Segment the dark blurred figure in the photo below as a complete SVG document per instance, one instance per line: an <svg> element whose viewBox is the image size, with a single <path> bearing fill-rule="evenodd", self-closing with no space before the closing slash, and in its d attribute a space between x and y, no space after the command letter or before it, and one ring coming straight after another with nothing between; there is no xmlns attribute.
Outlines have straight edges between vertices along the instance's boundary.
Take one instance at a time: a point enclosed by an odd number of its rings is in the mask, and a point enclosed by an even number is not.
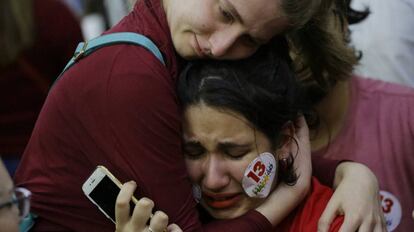
<svg viewBox="0 0 414 232"><path fill-rule="evenodd" d="M82 39L81 29L77 20L60 0L0 0L0 132L0 153L12 175L29 138L38 114L45 99L49 88L73 53L76 46Z"/></svg>

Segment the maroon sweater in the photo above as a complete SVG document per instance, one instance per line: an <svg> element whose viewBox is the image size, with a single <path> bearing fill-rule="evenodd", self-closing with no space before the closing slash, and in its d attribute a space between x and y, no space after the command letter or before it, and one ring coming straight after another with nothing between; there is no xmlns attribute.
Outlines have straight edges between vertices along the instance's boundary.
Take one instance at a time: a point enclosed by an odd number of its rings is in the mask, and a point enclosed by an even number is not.
<svg viewBox="0 0 414 232"><path fill-rule="evenodd" d="M7 66L0 69L0 154L4 157L14 157L19 158L22 153L28 141L36 120L46 96L49 86L59 74L68 60L72 55L77 43L82 40L82 36L79 24L76 19L61 1L55 0L33 0L33 19L35 35L34 44L20 55L16 61ZM58 21L55 17L59 17Z"/></svg>
<svg viewBox="0 0 414 232"><path fill-rule="evenodd" d="M115 227L83 194L81 186L97 165L104 165L123 182L134 179L139 187L135 196L146 196L154 200L157 208L167 213L171 223L176 223L185 231L199 231L204 230L198 219L196 208L182 155L181 140L181 116L175 88L178 70L178 63L171 39L166 17L159 0L140 0L134 10L109 32L128 31L144 34L154 42L162 52L166 63L166 68L149 52L141 47L123 44L103 48L82 59L64 74L51 90L43 107L15 178L17 185L26 187L32 191L32 211L40 216L35 227L36 231L60 231L64 230L83 231L114 231ZM263 216L252 210L241 218L207 225L208 231L271 231L271 225Z"/></svg>

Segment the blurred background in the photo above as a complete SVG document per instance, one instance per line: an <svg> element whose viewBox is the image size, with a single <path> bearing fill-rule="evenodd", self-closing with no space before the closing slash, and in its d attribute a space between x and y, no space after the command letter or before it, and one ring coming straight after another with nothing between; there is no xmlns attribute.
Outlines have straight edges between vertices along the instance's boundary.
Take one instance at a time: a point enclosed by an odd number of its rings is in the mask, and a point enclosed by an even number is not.
<svg viewBox="0 0 414 232"><path fill-rule="evenodd" d="M133 5L137 0L61 0L69 7L78 18L80 22L82 30L83 35L85 39L90 39L95 37L101 34L102 32L115 24L132 9Z"/></svg>

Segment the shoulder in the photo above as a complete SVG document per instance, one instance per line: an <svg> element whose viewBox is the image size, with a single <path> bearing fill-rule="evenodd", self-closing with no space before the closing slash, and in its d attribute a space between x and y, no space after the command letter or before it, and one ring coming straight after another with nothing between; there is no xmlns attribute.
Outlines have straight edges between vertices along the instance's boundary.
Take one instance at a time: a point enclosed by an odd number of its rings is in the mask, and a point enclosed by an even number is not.
<svg viewBox="0 0 414 232"><path fill-rule="evenodd" d="M356 102L356 108L361 117L366 117L367 112L371 115L375 113L378 117L376 118L383 120L388 125L394 125L394 123L405 123L411 121L414 116L414 88L393 83L390 83L378 80L369 79L358 77L354 77L352 80L352 88L354 101ZM414 125L412 127L414 130Z"/></svg>
<svg viewBox="0 0 414 232"><path fill-rule="evenodd" d="M53 87L51 93L54 98L66 102L72 102L73 105L86 104L93 105L100 105L108 110L117 109L131 110L134 108L145 109L154 109L157 107L175 108L175 84L167 70L154 55L144 48L138 46L121 44L102 48L82 59L72 67L67 70L56 83Z"/></svg>
<svg viewBox="0 0 414 232"><path fill-rule="evenodd" d="M156 85L161 82L173 85L167 69L151 52L140 46L125 44L120 44L103 47L89 55L81 59L65 72L57 83L59 86L62 82L66 85L77 85L77 90L87 89L91 90L118 83L123 83L124 88L132 87L135 82L138 86L144 90L151 87L147 82L151 82L152 85Z"/></svg>
<svg viewBox="0 0 414 232"><path fill-rule="evenodd" d="M102 52L108 54L114 52L115 56L111 62L107 75L108 86L111 91L107 92L118 95L120 94L124 95L127 94L139 98L152 96L150 100L156 100L159 96L163 96L175 93L175 84L174 79L170 76L169 71L151 52L141 46L131 45L120 45L122 46L112 48L112 50L104 51ZM119 90L115 91L118 86Z"/></svg>
<svg viewBox="0 0 414 232"><path fill-rule="evenodd" d="M379 80L361 77L359 76L354 76L352 80L352 85L356 88L361 92L368 94L385 95L383 96L402 98L406 97L414 99L414 88L394 83L387 82Z"/></svg>
<svg viewBox="0 0 414 232"><path fill-rule="evenodd" d="M363 78L355 76L351 82L351 87L353 94L353 101L356 102L356 106L359 112L361 112L363 117L365 113L371 113L376 112L382 119L386 119L390 121L397 119L399 121L404 118L411 119L414 115L414 92L414 88L393 83L386 82L378 80Z"/></svg>

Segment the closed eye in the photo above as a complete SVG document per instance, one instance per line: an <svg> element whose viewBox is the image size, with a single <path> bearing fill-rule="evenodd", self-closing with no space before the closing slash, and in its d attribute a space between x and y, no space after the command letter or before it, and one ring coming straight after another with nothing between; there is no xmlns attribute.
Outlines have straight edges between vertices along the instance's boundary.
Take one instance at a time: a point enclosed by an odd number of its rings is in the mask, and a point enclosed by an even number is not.
<svg viewBox="0 0 414 232"><path fill-rule="evenodd" d="M190 142L185 144L183 149L185 157L189 159L197 159L202 157L205 152L205 149L199 143L195 142Z"/></svg>
<svg viewBox="0 0 414 232"><path fill-rule="evenodd" d="M249 153L250 150L248 150L242 149L244 150L236 149L229 149L224 152L230 159L234 159L237 160L242 159L245 155Z"/></svg>
<svg viewBox="0 0 414 232"><path fill-rule="evenodd" d="M234 22L234 18L232 14L228 11L224 9L220 6L219 9L221 15L224 21L225 22L229 23L233 23Z"/></svg>

